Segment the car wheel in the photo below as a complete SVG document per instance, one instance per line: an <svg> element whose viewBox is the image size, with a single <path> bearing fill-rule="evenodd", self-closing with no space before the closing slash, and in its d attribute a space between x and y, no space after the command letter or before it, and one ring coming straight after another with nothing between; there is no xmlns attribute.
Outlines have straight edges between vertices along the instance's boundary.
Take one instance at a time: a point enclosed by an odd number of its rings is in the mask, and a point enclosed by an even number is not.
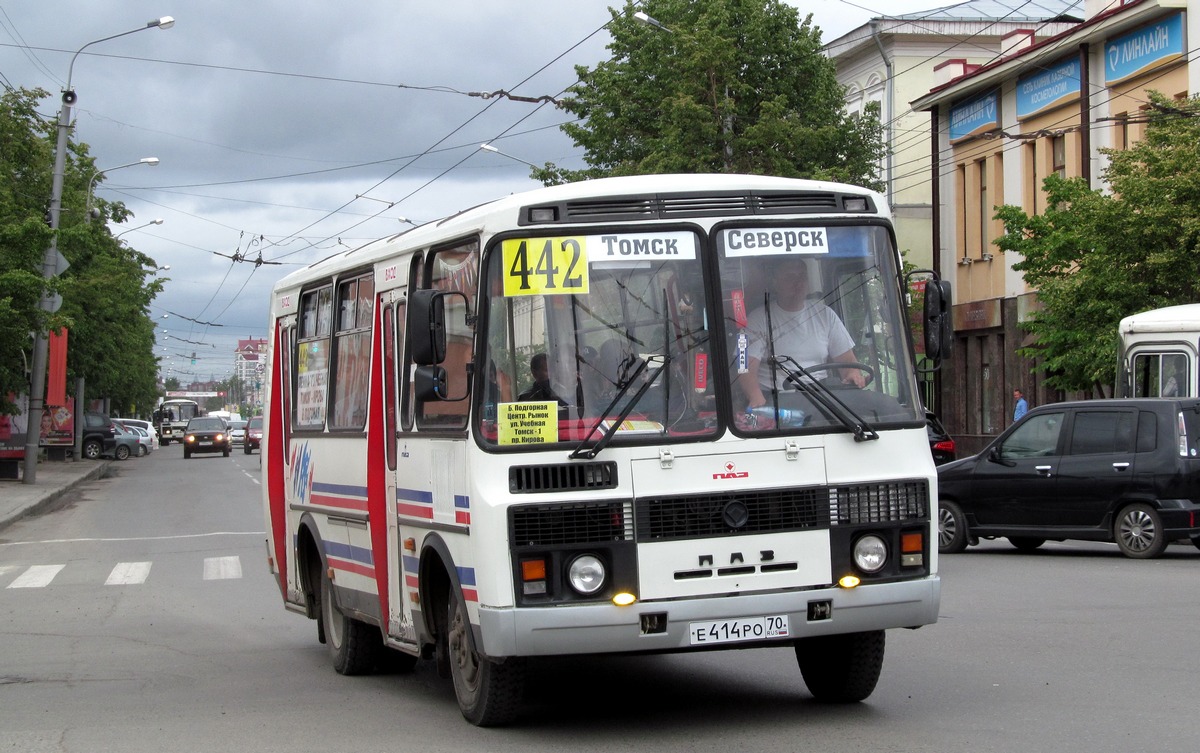
<svg viewBox="0 0 1200 753"><path fill-rule="evenodd" d="M1114 525L1114 538L1121 552L1127 557L1143 559L1156 557L1162 554L1168 544L1159 514L1151 506L1141 503L1135 503L1121 510Z"/></svg>
<svg viewBox="0 0 1200 753"><path fill-rule="evenodd" d="M1035 550L1045 543L1045 538L1027 537L1010 537L1008 539L1011 545L1020 551L1025 552L1030 552Z"/></svg>
<svg viewBox="0 0 1200 753"><path fill-rule="evenodd" d="M114 454L117 460L123 461L128 459L131 453L129 447L126 445L118 445L114 450Z"/></svg>
<svg viewBox="0 0 1200 753"><path fill-rule="evenodd" d="M249 455L251 454L251 448L247 445L245 446L244 447L244 454Z"/></svg>
<svg viewBox="0 0 1200 753"><path fill-rule="evenodd" d="M851 703L864 700L873 692L881 672L885 647L885 632L879 631L815 637L797 640L795 644L795 653L804 680L809 690L818 701L834 703Z"/></svg>
<svg viewBox="0 0 1200 753"><path fill-rule="evenodd" d="M370 672L381 658L383 646L382 637L378 628L343 614L335 603L332 584L327 571L322 570L320 606L327 646L336 672L345 675L358 675Z"/></svg>
<svg viewBox="0 0 1200 753"><path fill-rule="evenodd" d="M85 458L93 460L99 459L102 454L102 443L95 439L91 439L84 442L82 449L82 453Z"/></svg>
<svg viewBox="0 0 1200 753"><path fill-rule="evenodd" d="M139 445L138 457L143 457L149 454L149 451L145 445Z"/></svg>
<svg viewBox="0 0 1200 753"><path fill-rule="evenodd" d="M1192 544L1198 549L1200 549L1200 536L1199 536L1191 538L1191 540Z"/></svg>
<svg viewBox="0 0 1200 753"><path fill-rule="evenodd" d="M968 533L965 517L960 508L955 502L948 500L939 500L938 523L938 537L939 553L954 553L961 552L968 546Z"/></svg>
<svg viewBox="0 0 1200 753"><path fill-rule="evenodd" d="M189 449L185 447L183 453L183 455L184 459L188 459L191 457L191 453Z"/></svg>
<svg viewBox="0 0 1200 753"><path fill-rule="evenodd" d="M226 458L230 457L230 450L227 448L223 450L223 457L227 457Z"/></svg>
<svg viewBox="0 0 1200 753"><path fill-rule="evenodd" d="M526 666L523 659L509 658L502 662L495 662L481 656L475 651L466 607L461 602L455 589L451 586L447 599L447 613L445 631L445 651L461 714L472 724L483 727L506 724L516 718L522 700Z"/></svg>

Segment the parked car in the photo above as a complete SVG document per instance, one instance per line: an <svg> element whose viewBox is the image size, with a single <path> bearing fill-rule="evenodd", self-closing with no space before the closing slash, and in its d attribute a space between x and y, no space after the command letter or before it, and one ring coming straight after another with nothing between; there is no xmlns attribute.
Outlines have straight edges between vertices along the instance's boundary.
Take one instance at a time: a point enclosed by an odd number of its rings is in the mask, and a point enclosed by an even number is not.
<svg viewBox="0 0 1200 753"><path fill-rule="evenodd" d="M151 436L153 440L151 449L158 449L160 445L159 442L158 432L152 422L140 419L122 418L114 419L114 420L128 427L133 426L143 429Z"/></svg>
<svg viewBox="0 0 1200 753"><path fill-rule="evenodd" d="M939 466L939 551L958 552L982 538L1007 537L1019 550L1034 550L1046 541L1072 539L1115 542L1122 553L1133 558L1158 557L1171 541L1190 539L1200 549L1200 399L1148 398L1058 403L1037 407L1003 433L978 455Z"/></svg>
<svg viewBox="0 0 1200 753"><path fill-rule="evenodd" d="M243 448L245 454L251 454L253 449L259 449L262 436L262 416L256 416L249 419L246 427Z"/></svg>
<svg viewBox="0 0 1200 753"><path fill-rule="evenodd" d="M210 453L221 452L225 457L229 457L231 450L231 443L225 421L218 417L198 417L190 419L186 428L183 442L185 459L190 458L193 453Z"/></svg>
<svg viewBox="0 0 1200 753"><path fill-rule="evenodd" d="M123 461L132 456L139 456L141 452L141 436L131 429L125 427L119 423L113 422L115 437L115 443L110 452L106 453L118 460Z"/></svg>
<svg viewBox="0 0 1200 753"><path fill-rule="evenodd" d="M941 465L956 460L956 444L954 439L950 437L935 414L927 411L926 416L926 428L932 455L936 465Z"/></svg>
<svg viewBox="0 0 1200 753"><path fill-rule="evenodd" d="M91 412L85 412L82 436L82 454L85 459L98 459L112 451L116 443L116 431L114 423L109 417L99 413Z"/></svg>
<svg viewBox="0 0 1200 753"><path fill-rule="evenodd" d="M239 445L244 444L246 421L236 420L229 423L229 431L232 443Z"/></svg>
<svg viewBox="0 0 1200 753"><path fill-rule="evenodd" d="M127 429L137 434L139 438L139 451L138 455L142 457L147 455L155 449L155 442L152 436L146 430L139 426L126 426Z"/></svg>

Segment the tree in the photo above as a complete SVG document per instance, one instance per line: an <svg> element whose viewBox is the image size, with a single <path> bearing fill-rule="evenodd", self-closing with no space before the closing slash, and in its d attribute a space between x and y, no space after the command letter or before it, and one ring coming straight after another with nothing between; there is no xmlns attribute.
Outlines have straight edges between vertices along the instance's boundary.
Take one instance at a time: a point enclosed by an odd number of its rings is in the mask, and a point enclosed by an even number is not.
<svg viewBox="0 0 1200 753"><path fill-rule="evenodd" d="M811 15L801 21L795 9L777 0L655 0L610 10L611 58L592 69L577 65L579 79L562 106L580 119L561 127L584 151L589 168L573 172L550 164L532 174L547 185L598 177L655 173L748 173L835 180L878 187L878 164L885 152L877 107L860 116L845 114L843 88L837 83L833 63L821 53L820 31L811 24ZM634 19L638 6L661 24L659 28Z"/></svg>
<svg viewBox="0 0 1200 753"><path fill-rule="evenodd" d="M1020 253L1024 259L1012 265L1038 293L1040 307L1023 326L1035 336L1035 344L1018 352L1043 361L1049 386L1059 389L1089 391L1099 395L1111 394L1116 365L1118 321L1124 316L1153 308L1200 300L1200 172L1200 99L1174 102L1153 91L1145 138L1125 151L1101 149L1111 161L1102 176L1111 191L1090 190L1083 180L1049 176L1044 183L1048 207L1042 215L1029 215L1016 206L1001 206L995 216L1004 222L1005 234L995 242L1002 250Z"/></svg>
<svg viewBox="0 0 1200 753"><path fill-rule="evenodd" d="M27 393L33 343L30 332L68 327L68 380L84 377L89 395L110 397L119 410L150 410L155 401L157 361L153 355L153 329L148 306L163 284L151 273L157 266L152 259L117 242L108 229L108 221L123 222L132 216L120 202L92 201L100 215L89 221L85 211L88 185L97 171L86 144L69 142L65 164L58 247L71 266L60 276L47 280L42 277L42 260L52 235L46 221L57 124L38 115L37 103L48 95L45 91L17 89L0 94L0 245L4 263L0 265L0 412L11 413L18 410L7 395ZM56 314L46 315L39 307L42 290L48 287L62 294L64 304Z"/></svg>

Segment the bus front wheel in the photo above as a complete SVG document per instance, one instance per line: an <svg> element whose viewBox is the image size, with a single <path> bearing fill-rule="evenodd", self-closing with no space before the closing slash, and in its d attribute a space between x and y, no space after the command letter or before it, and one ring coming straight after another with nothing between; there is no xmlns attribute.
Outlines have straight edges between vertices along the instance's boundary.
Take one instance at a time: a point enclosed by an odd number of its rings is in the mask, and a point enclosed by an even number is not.
<svg viewBox="0 0 1200 753"><path fill-rule="evenodd" d="M455 693L463 716L474 725L483 727L501 725L511 722L517 716L522 699L525 676L524 659L510 658L500 663L480 656L476 651L470 632L471 627L465 605L461 603L455 589L451 588L447 601L446 646Z"/></svg>
<svg viewBox="0 0 1200 753"><path fill-rule="evenodd" d="M868 632L816 637L796 640L795 653L804 680L809 690L818 701L832 703L850 703L862 701L872 693L877 683L882 667L885 645L885 633L881 630Z"/></svg>
<svg viewBox="0 0 1200 753"><path fill-rule="evenodd" d="M379 659L383 646L381 636L377 628L343 614L336 605L332 582L326 570L321 575L320 602L321 626L324 630L327 645L334 668L341 675L359 675L371 672Z"/></svg>

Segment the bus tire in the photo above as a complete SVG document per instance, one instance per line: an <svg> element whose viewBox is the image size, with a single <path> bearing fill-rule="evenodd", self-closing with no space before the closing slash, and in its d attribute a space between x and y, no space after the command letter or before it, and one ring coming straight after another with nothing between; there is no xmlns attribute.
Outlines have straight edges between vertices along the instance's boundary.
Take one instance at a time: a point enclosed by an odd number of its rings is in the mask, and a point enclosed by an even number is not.
<svg viewBox="0 0 1200 753"><path fill-rule="evenodd" d="M451 587L447 602L446 637L450 672L461 713L473 725L487 727L507 724L515 719L520 709L525 681L525 663L523 659L509 658L499 663L482 657L476 652L470 632L471 627L465 605L461 603L455 589Z"/></svg>
<svg viewBox="0 0 1200 753"><path fill-rule="evenodd" d="M885 631L878 631L816 637L796 640L795 651L804 681L817 701L829 703L852 703L864 700L873 692L881 672L885 649Z"/></svg>
<svg viewBox="0 0 1200 753"><path fill-rule="evenodd" d="M383 647L381 635L375 627L343 614L336 605L331 581L327 571L323 571L321 579L320 606L326 642L335 671L343 675L359 675L371 672L379 659Z"/></svg>

